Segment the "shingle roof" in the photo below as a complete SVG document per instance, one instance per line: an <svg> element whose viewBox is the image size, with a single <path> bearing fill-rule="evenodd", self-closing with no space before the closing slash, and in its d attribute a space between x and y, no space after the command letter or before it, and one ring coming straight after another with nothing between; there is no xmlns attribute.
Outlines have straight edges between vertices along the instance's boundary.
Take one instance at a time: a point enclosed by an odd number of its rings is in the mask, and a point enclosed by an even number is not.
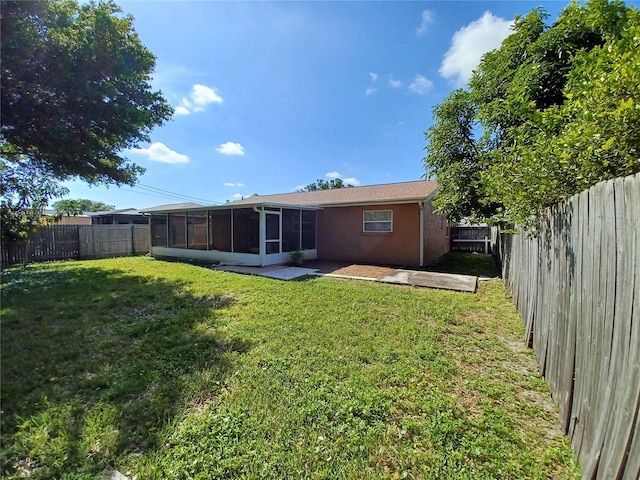
<svg viewBox="0 0 640 480"><path fill-rule="evenodd" d="M243 205L253 205L263 203L309 206L321 206L375 203L396 203L423 200L436 190L437 185L435 181L414 181L406 182L326 190L255 196L232 202L230 206Z"/></svg>
<svg viewBox="0 0 640 480"><path fill-rule="evenodd" d="M146 208L138 210L141 213L146 213L160 211L164 212L172 210L180 210L197 209L204 206L197 203L188 202L185 203L168 204Z"/></svg>

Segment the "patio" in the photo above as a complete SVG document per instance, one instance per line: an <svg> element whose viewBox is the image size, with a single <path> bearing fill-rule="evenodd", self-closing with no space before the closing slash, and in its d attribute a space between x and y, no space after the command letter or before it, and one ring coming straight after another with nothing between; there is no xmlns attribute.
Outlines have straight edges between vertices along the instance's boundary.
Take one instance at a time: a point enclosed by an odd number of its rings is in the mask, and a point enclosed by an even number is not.
<svg viewBox="0 0 640 480"><path fill-rule="evenodd" d="M478 276L430 272L371 265L363 265L335 262L312 261L305 263L304 267L284 265L274 265L265 267L237 266L227 265L212 267L216 270L245 274L262 276L286 281L298 279L308 276L325 276L339 278L364 280L403 285L409 285L430 288L443 289L464 292L475 293L478 280Z"/></svg>

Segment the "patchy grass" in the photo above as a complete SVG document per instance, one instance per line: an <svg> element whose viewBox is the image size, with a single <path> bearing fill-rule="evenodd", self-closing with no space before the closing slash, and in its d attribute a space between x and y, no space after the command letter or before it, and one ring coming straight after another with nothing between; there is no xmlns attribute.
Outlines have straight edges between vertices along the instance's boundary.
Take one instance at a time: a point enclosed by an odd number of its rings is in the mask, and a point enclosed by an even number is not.
<svg viewBox="0 0 640 480"><path fill-rule="evenodd" d="M426 267L426 270L435 272L448 273L463 274L496 278L500 276L500 272L495 263L493 256L474 252L449 252L432 264Z"/></svg>
<svg viewBox="0 0 640 480"><path fill-rule="evenodd" d="M482 283L476 295L325 278L288 282L207 270L201 267L139 258L34 265L5 272L2 283L2 478L96 478L109 466L138 479L235 478L580 478L567 439L558 430L557 412L536 369L532 352L521 347L522 326L498 279Z"/></svg>

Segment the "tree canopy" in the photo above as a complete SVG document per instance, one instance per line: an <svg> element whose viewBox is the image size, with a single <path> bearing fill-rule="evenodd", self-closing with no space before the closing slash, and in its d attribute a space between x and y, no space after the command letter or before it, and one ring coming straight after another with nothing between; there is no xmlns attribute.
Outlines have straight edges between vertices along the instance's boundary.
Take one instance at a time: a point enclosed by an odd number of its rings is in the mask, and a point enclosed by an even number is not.
<svg viewBox="0 0 640 480"><path fill-rule="evenodd" d="M49 172L30 162L19 162L2 165L0 169L0 216L1 236L3 241L7 239L18 240L27 240L29 235L40 223L43 210L47 205L48 199L62 196L68 193L67 189L59 185Z"/></svg>
<svg viewBox="0 0 640 480"><path fill-rule="evenodd" d="M440 186L435 200L437 208L455 221L465 217L476 219L506 219L529 225L547 207L600 181L640 171L640 12L620 1L590 0L582 6L575 2L568 5L552 25L546 25L547 14L541 9L535 9L525 16L516 18L513 32L498 49L486 54L474 72L466 90L456 90L434 109L434 123L425 133L428 144L425 165L428 176L435 176Z"/></svg>
<svg viewBox="0 0 640 480"><path fill-rule="evenodd" d="M3 0L1 4L2 29L1 34L1 96L2 124L0 142L0 156L21 166L27 160L60 179L76 177L92 183L133 184L144 170L126 159L121 152L149 140L149 133L154 126L160 125L171 117L172 109L160 92L152 90L150 82L156 58L141 42L133 27L133 17L123 14L120 8L110 1L91 2L80 6L75 0L52 0L33 2Z"/></svg>
<svg viewBox="0 0 640 480"><path fill-rule="evenodd" d="M335 179L327 180L319 179L314 183L309 184L302 188L296 191L301 192L323 190L335 189L344 188L350 188L355 186L351 184L346 184L341 178L337 178Z"/></svg>
<svg viewBox="0 0 640 480"><path fill-rule="evenodd" d="M58 214L69 216L81 215L84 212L93 212L114 210L116 206L100 202L94 201L87 199L63 199L52 204L52 208L55 209Z"/></svg>

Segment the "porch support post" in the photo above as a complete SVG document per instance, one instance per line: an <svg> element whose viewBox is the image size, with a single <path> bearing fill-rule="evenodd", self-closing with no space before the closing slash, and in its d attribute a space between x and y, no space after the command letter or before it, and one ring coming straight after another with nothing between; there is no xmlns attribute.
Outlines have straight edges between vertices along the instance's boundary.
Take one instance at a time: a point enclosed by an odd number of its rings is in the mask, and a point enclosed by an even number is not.
<svg viewBox="0 0 640 480"><path fill-rule="evenodd" d="M420 234L419 243L420 247L419 258L419 266L422 267L424 266L424 216L425 216L424 212L425 202L420 200L418 203L420 215Z"/></svg>
<svg viewBox="0 0 640 480"><path fill-rule="evenodd" d="M259 213L259 250L260 260L261 266L264 266L266 255L266 215L263 207L256 209Z"/></svg>

